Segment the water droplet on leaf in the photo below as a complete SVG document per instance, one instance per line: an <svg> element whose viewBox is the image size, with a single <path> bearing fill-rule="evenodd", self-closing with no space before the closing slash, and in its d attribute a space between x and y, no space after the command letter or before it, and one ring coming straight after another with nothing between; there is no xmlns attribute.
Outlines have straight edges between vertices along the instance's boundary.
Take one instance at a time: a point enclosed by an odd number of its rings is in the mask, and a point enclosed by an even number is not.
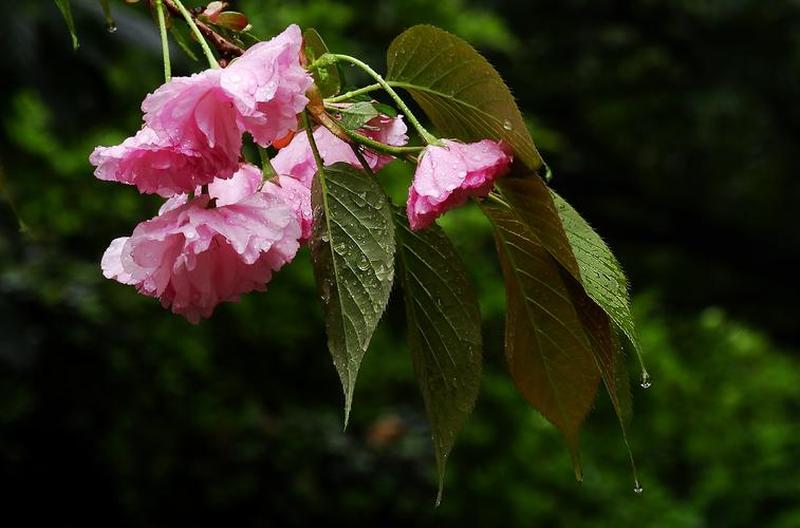
<svg viewBox="0 0 800 528"><path fill-rule="evenodd" d="M322 292L321 298L323 302L327 304L330 298L330 289L331 285L329 280L324 280L322 284Z"/></svg>

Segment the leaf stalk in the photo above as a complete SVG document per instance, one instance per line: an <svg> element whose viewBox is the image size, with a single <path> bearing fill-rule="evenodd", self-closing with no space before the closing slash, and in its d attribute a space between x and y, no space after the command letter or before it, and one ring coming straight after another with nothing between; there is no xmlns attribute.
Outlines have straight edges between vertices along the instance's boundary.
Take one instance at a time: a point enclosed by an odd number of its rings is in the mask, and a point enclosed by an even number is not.
<svg viewBox="0 0 800 528"><path fill-rule="evenodd" d="M171 67L167 32L164 8L162 0L155 0L155 4L159 27L161 41L164 69L164 74L165 82L169 82L171 79Z"/></svg>

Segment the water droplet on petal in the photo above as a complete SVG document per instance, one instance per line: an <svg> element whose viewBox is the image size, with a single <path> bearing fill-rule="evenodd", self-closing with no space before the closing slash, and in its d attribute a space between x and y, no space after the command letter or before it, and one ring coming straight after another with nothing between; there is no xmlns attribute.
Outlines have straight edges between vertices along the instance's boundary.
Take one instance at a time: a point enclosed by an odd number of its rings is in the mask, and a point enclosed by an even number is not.
<svg viewBox="0 0 800 528"><path fill-rule="evenodd" d="M641 376L640 380L640 384L643 389L647 389L651 387L652 383L652 379L648 372L643 370Z"/></svg>
<svg viewBox="0 0 800 528"><path fill-rule="evenodd" d="M331 285L330 281L326 280L324 280L322 284L321 300L326 304L329 302L330 298L330 289Z"/></svg>
<svg viewBox="0 0 800 528"><path fill-rule="evenodd" d="M513 127L512 126L511 122L509 120L505 120L503 124L503 128L508 131L511 131Z"/></svg>

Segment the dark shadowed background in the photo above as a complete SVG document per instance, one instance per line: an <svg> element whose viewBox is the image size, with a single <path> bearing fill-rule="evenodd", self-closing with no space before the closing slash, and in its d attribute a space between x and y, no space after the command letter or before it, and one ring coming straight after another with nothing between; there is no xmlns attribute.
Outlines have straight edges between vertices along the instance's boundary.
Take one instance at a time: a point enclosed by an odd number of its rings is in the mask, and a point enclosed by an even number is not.
<svg viewBox="0 0 800 528"><path fill-rule="evenodd" d="M235 2L250 17L255 32L267 38L292 22L317 28L333 50L360 56L381 70L390 39L415 22L433 23L468 39L493 62L512 88L528 120L534 139L556 175L552 183L605 237L628 271L653 388L635 390L632 440L646 492L636 496L614 414L602 395L582 437L586 481L576 484L560 435L521 400L505 374L502 353L504 294L487 222L472 204L443 218L480 292L484 326L486 371L479 402L451 457L443 505L434 510L435 468L424 412L409 363L402 306L391 305L364 362L349 429L342 433L342 393L325 345L323 326L307 252L273 278L269 291L220 307L212 319L194 327L128 287L101 278L98 261L109 241L156 213L159 200L94 178L86 157L96 144L116 144L139 128L141 99L163 81L158 35L144 5L111 1L119 31L108 34L97 2L72 2L81 45L75 53L55 4L41 0L4 9L0 66L0 172L5 200L0 204L0 477L4 525L30 526L47 519L63 526L300 525L317 522L377 525L800 527L800 331L797 302L800 243L796 209L800 193L800 3L780 0L558 0L474 2L466 0ZM401 194L409 183L408 169L394 164L381 178ZM175 47L172 54L177 75L203 69Z"/></svg>

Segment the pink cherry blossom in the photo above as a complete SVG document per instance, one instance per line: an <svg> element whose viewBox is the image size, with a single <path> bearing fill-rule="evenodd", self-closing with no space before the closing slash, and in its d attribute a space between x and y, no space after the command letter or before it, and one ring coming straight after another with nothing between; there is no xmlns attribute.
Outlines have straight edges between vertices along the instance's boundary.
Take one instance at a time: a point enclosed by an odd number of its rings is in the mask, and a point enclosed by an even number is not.
<svg viewBox="0 0 800 528"><path fill-rule="evenodd" d="M215 205L220 206L230 205L240 201L251 194L259 191L262 184L263 177L260 169L252 164L246 163L242 163L230 179L218 179L208 185L208 193L211 198L215 199Z"/></svg>
<svg viewBox="0 0 800 528"><path fill-rule="evenodd" d="M217 179L208 185L208 195L215 200L215 206L223 206L233 204L241 200L250 194L260 191L278 198L294 212L301 229L300 244L306 242L310 238L313 219L311 207L311 192L310 187L290 176L276 176L264 183L260 167L247 163L242 163L236 173L229 179ZM184 204L188 199L186 193L172 197L163 204L159 212L161 214ZM195 192L199 194L202 190L198 187Z"/></svg>
<svg viewBox="0 0 800 528"><path fill-rule="evenodd" d="M238 152L235 156L219 148L199 148L190 142L182 143L171 138L166 134L159 134L149 127L144 127L134 136L125 140L122 144L110 147L97 147L90 156L90 162L96 166L95 176L102 180L119 182L136 186L143 193L155 193L165 197L171 196L176 193L189 192L219 176L231 173L238 165Z"/></svg>
<svg viewBox="0 0 800 528"><path fill-rule="evenodd" d="M219 302L236 301L244 293L264 290L273 273L293 259L299 247L300 227L295 212L280 198L261 192L243 193L243 198L216 208L210 205L210 197L206 195L190 200L185 196L176 196L165 204L157 217L139 224L131 236L115 239L104 254L101 265L105 276L126 284L134 285L140 293L160 299L163 306L195 323L210 316ZM246 178L238 178L228 184L246 186ZM223 196L231 197L235 194L228 188Z"/></svg>
<svg viewBox="0 0 800 528"><path fill-rule="evenodd" d="M409 193L407 205L407 214L411 228L417 230L430 226L435 219L446 211L464 203L470 196L485 196L491 191L494 181L508 170L512 157L501 142L487 140L466 144L450 140L443 140L443 146L432 145L427 147L420 157Z"/></svg>
<svg viewBox="0 0 800 528"><path fill-rule="evenodd" d="M298 180L289 176L277 176L264 184L262 192L278 197L291 206L301 227L301 232L300 243L302 244L308 241L312 233L313 217L311 203L311 191L309 186Z"/></svg>
<svg viewBox="0 0 800 528"><path fill-rule="evenodd" d="M234 203L242 199L245 195L259 190L264 193L276 197L292 209L301 227L300 244L304 243L310 237L312 224L311 193L309 186L289 176L277 176L262 184L262 174L261 169L251 164L243 163L230 180L217 180L208 186L209 195L216 200L218 206Z"/></svg>
<svg viewBox="0 0 800 528"><path fill-rule="evenodd" d="M142 104L145 124L160 135L170 138L173 143L193 148L208 156L218 156L224 158L228 163L229 172L217 176L227 178L236 170L242 144L241 131L237 122L237 112L233 99L220 85L223 70L211 69L188 77L174 77L145 98Z"/></svg>
<svg viewBox="0 0 800 528"><path fill-rule="evenodd" d="M306 134L297 134L287 146L279 151L271 163L280 175L289 175L309 185L316 171L316 164ZM393 118L385 115L379 115L368 122L360 132L370 138L388 145L401 146L407 143L407 128L401 116ZM344 162L360 168L360 164L349 144L337 137L326 128L320 127L315 130L313 135L323 161L326 166L339 162ZM363 154L372 170L378 170L391 161L391 157L375 153L368 150Z"/></svg>
<svg viewBox="0 0 800 528"><path fill-rule="evenodd" d="M241 129L250 133L258 144L266 146L276 139L285 136L288 132L297 128L297 114L302 111L308 101L304 94L313 83L312 77L300 64L302 37L300 28L293 24L271 40L255 44L223 70L221 77L221 86L230 96L237 108L237 121Z"/></svg>

